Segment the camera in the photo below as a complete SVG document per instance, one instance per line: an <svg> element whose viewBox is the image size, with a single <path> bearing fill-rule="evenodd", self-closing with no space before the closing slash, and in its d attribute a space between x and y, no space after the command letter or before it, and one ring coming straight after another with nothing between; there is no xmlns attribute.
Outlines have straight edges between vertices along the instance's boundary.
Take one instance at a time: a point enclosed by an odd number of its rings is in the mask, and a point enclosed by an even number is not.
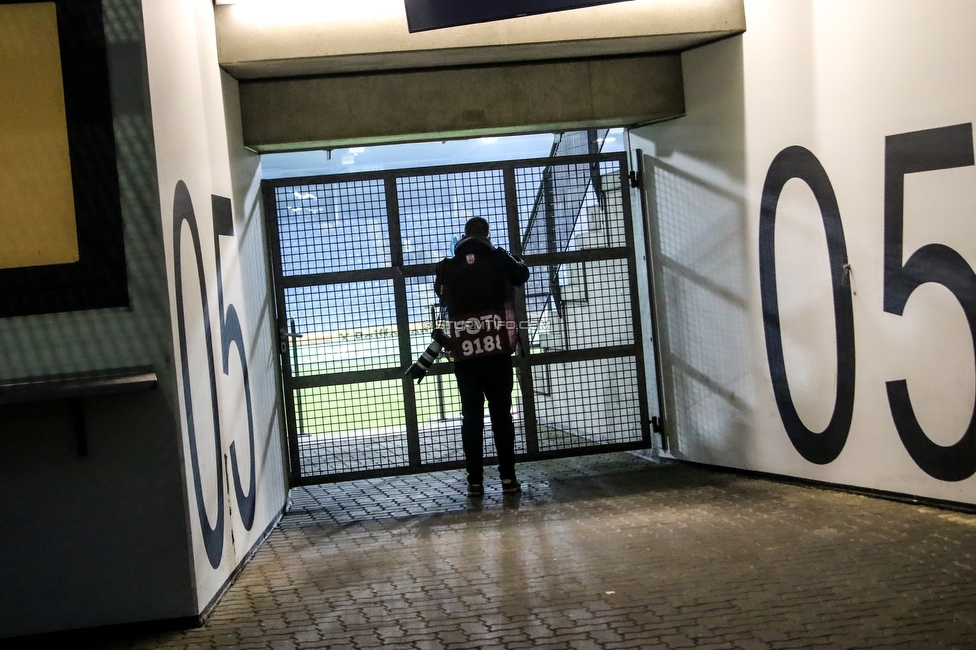
<svg viewBox="0 0 976 650"><path fill-rule="evenodd" d="M432 341L416 362L411 365L404 374L412 379L416 379L420 383L431 366L441 354L442 350L448 346L449 340L445 333L439 329L435 329L432 334Z"/></svg>

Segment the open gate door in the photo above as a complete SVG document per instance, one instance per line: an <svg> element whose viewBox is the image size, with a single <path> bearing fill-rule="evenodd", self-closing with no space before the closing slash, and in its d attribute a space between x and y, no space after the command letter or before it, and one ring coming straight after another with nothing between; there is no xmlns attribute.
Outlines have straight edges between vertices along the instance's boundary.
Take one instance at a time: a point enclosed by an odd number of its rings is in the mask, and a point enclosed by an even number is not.
<svg viewBox="0 0 976 650"><path fill-rule="evenodd" d="M634 238L625 154L618 153L268 181L263 186L272 253L293 485L463 466L459 404L450 363L442 358L419 384L404 377L404 371L427 347L437 306L432 288L435 263L450 252L468 218L481 215L491 223L493 243L525 259L533 276L516 297L528 344L515 359L517 378L513 409L519 460L650 447L651 442L637 286ZM486 459L494 453L489 423L485 424Z"/></svg>

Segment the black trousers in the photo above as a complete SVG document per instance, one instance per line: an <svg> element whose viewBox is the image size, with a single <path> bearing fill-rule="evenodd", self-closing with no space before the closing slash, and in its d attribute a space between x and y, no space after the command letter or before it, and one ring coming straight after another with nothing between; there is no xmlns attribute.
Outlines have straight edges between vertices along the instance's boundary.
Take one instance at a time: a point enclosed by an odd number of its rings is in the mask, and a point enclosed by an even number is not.
<svg viewBox="0 0 976 650"><path fill-rule="evenodd" d="M513 384L513 359L507 355L495 355L486 357L455 363L455 373L462 406L462 423L461 432L467 472L468 482L479 484L483 482L483 453L484 406L487 399L494 441L498 457L500 479L515 479L515 430L511 412Z"/></svg>

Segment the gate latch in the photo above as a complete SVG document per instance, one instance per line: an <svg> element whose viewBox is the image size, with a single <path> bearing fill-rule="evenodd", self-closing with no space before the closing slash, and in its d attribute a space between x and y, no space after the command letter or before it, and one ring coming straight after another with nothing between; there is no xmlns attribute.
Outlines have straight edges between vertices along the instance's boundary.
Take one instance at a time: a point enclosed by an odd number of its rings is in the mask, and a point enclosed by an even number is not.
<svg viewBox="0 0 976 650"><path fill-rule="evenodd" d="M302 338L303 335L295 331L295 324L294 319L290 319L290 332L283 327L279 328L279 346L281 354L287 353L290 340L294 340Z"/></svg>

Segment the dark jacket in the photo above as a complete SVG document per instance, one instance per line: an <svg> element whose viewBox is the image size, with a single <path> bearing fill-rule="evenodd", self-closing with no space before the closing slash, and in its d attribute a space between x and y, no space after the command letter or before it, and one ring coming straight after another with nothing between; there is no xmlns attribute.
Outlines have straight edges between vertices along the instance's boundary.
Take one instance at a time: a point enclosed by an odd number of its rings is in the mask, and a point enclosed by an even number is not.
<svg viewBox="0 0 976 650"><path fill-rule="evenodd" d="M468 236L456 243L454 257L441 260L437 265L434 288L447 310L449 318L456 319L475 313L491 310L502 310L511 306L513 299L513 288L524 285L530 274L526 265L503 249L494 247L488 240L480 237Z"/></svg>

